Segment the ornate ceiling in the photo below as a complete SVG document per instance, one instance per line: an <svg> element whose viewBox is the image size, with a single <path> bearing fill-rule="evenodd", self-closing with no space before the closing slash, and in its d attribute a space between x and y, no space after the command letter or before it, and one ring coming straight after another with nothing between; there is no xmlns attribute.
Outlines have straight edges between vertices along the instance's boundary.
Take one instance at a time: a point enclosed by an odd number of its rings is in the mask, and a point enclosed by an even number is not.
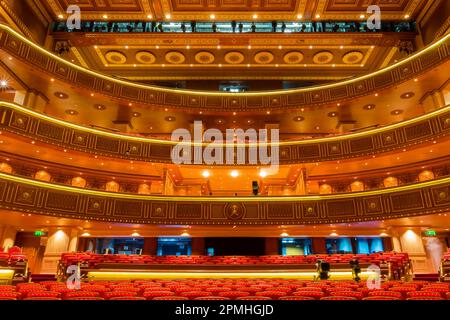
<svg viewBox="0 0 450 320"><path fill-rule="evenodd" d="M86 19L101 19L106 13L110 19L146 19L150 16L161 19L169 14L172 20L206 20L210 18L210 14L214 13L217 19L244 19L251 20L256 13L258 19L266 19L293 20L300 16L306 19L315 18L318 14L321 19L358 19L361 13L365 13L367 6L374 4L379 5L385 19L402 19L406 16L414 18L429 1L415 0L42 0L55 17L64 12L68 5L75 4L80 6Z"/></svg>
<svg viewBox="0 0 450 320"><path fill-rule="evenodd" d="M223 79L231 80L254 79L258 80L269 79L296 80L338 80L375 71L405 56L398 52L399 43L413 41L415 33L375 34L351 34L344 38L337 34L305 34L294 36L287 34L261 34L256 37L251 34L181 34L177 33L151 34L122 34L119 38L114 34L97 34L55 33L55 47L59 43L68 41L73 50L63 57L88 68L135 80L150 80Z"/></svg>

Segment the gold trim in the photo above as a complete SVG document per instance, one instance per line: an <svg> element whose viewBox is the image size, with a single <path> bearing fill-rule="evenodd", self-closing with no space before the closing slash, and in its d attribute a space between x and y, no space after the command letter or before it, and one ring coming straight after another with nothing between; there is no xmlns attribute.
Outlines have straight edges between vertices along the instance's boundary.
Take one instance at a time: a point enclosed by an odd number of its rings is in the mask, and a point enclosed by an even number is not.
<svg viewBox="0 0 450 320"><path fill-rule="evenodd" d="M141 84L119 79L87 69L65 60L48 51L31 41L8 26L0 23L0 29L13 35L37 50L61 63L76 69L80 71L111 82L143 89L179 94L181 93L194 95L217 96L223 97L224 95L229 96L257 96L284 95L302 92L308 92L336 87L356 82L367 79L406 64L420 56L424 55L431 50L444 43L450 38L450 34L445 35L444 37L431 45L416 53L409 56L403 60L389 66L385 68L366 75L336 83L305 88L284 90L276 90L260 92L232 93L216 92L198 91L182 89L173 89Z"/></svg>
<svg viewBox="0 0 450 320"><path fill-rule="evenodd" d="M0 179L11 182L60 191L112 198L142 200L163 201L186 202L186 201L193 202L297 202L342 199L381 195L401 192L421 189L423 188L437 186L450 183L450 177L439 179L431 180L414 184L382 189L341 194L323 195L289 196L272 197L274 196L254 197L209 197L163 196L143 195L119 193L86 189L63 185L59 185L47 182L30 179L11 175L4 173L0 173Z"/></svg>
<svg viewBox="0 0 450 320"><path fill-rule="evenodd" d="M435 117L450 111L450 104L442 108L415 118L392 124L383 127L361 132L352 133L329 137L302 140L298 141L283 141L276 143L269 142L267 143L236 143L235 146L246 146L250 147L255 146L269 146L276 145L280 146L293 145L301 145L315 143L320 143L336 141L367 136L392 130L401 127L406 126ZM77 130L87 132L94 134L127 141L132 141L145 142L159 144L176 145L181 144L193 146L208 146L210 143L187 143L147 138L132 136L128 136L112 132L107 132L91 128L68 122L45 115L17 104L4 101L0 101L0 106L4 106L24 113L37 118ZM224 146L223 143L217 143L216 146Z"/></svg>

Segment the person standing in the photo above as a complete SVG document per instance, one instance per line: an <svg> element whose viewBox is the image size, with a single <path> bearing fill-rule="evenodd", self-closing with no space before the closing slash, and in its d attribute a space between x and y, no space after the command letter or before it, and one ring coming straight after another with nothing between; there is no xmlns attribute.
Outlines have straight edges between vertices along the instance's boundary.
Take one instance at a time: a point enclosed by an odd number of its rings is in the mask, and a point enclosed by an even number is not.
<svg viewBox="0 0 450 320"><path fill-rule="evenodd" d="M242 33L243 31L243 26L242 22L240 23L239 24L239 33Z"/></svg>
<svg viewBox="0 0 450 320"><path fill-rule="evenodd" d="M286 25L283 21L281 28L282 33L284 33L286 29Z"/></svg>
<svg viewBox="0 0 450 320"><path fill-rule="evenodd" d="M213 34L214 33L218 32L217 31L217 26L215 22L213 22L212 27Z"/></svg>
<svg viewBox="0 0 450 320"><path fill-rule="evenodd" d="M235 33L237 24L238 23L234 20L231 22L232 32Z"/></svg>
<svg viewBox="0 0 450 320"><path fill-rule="evenodd" d="M191 28L192 32L196 32L196 21L191 21Z"/></svg>
<svg viewBox="0 0 450 320"><path fill-rule="evenodd" d="M272 21L272 32L276 32L277 28L277 21Z"/></svg>
<svg viewBox="0 0 450 320"><path fill-rule="evenodd" d="M253 33L256 32L256 27L255 22L252 22L251 29L251 30Z"/></svg>
<svg viewBox="0 0 450 320"><path fill-rule="evenodd" d="M186 31L186 26L184 22L181 24L181 29L184 34Z"/></svg>

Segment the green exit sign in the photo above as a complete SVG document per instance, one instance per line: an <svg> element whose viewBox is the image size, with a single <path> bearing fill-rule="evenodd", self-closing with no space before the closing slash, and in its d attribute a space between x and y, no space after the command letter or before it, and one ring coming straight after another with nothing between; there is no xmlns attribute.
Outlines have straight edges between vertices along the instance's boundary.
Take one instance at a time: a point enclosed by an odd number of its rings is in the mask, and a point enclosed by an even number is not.
<svg viewBox="0 0 450 320"><path fill-rule="evenodd" d="M34 232L34 236L39 237L43 236L44 234L44 232L39 230Z"/></svg>
<svg viewBox="0 0 450 320"><path fill-rule="evenodd" d="M427 230L424 232L425 236L436 236L436 234L437 234L435 230Z"/></svg>

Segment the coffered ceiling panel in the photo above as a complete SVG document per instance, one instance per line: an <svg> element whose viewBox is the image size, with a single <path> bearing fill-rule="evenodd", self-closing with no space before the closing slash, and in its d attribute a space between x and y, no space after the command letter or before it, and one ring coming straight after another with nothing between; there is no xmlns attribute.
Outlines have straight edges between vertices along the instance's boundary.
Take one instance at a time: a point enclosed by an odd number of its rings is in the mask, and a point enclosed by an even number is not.
<svg viewBox="0 0 450 320"><path fill-rule="evenodd" d="M305 19L358 19L361 14L366 13L367 7L374 4L379 6L385 19L402 19L406 16L414 19L420 11L430 1L420 0L39 0L44 3L56 18L60 14L64 13L69 5L80 5L84 19L95 19L102 20L106 13L110 19L146 19L150 16L156 19L164 19L169 14L171 20L209 20L211 13L215 14L217 20L230 20L235 19L252 20L257 13L257 20L294 20L301 16Z"/></svg>

